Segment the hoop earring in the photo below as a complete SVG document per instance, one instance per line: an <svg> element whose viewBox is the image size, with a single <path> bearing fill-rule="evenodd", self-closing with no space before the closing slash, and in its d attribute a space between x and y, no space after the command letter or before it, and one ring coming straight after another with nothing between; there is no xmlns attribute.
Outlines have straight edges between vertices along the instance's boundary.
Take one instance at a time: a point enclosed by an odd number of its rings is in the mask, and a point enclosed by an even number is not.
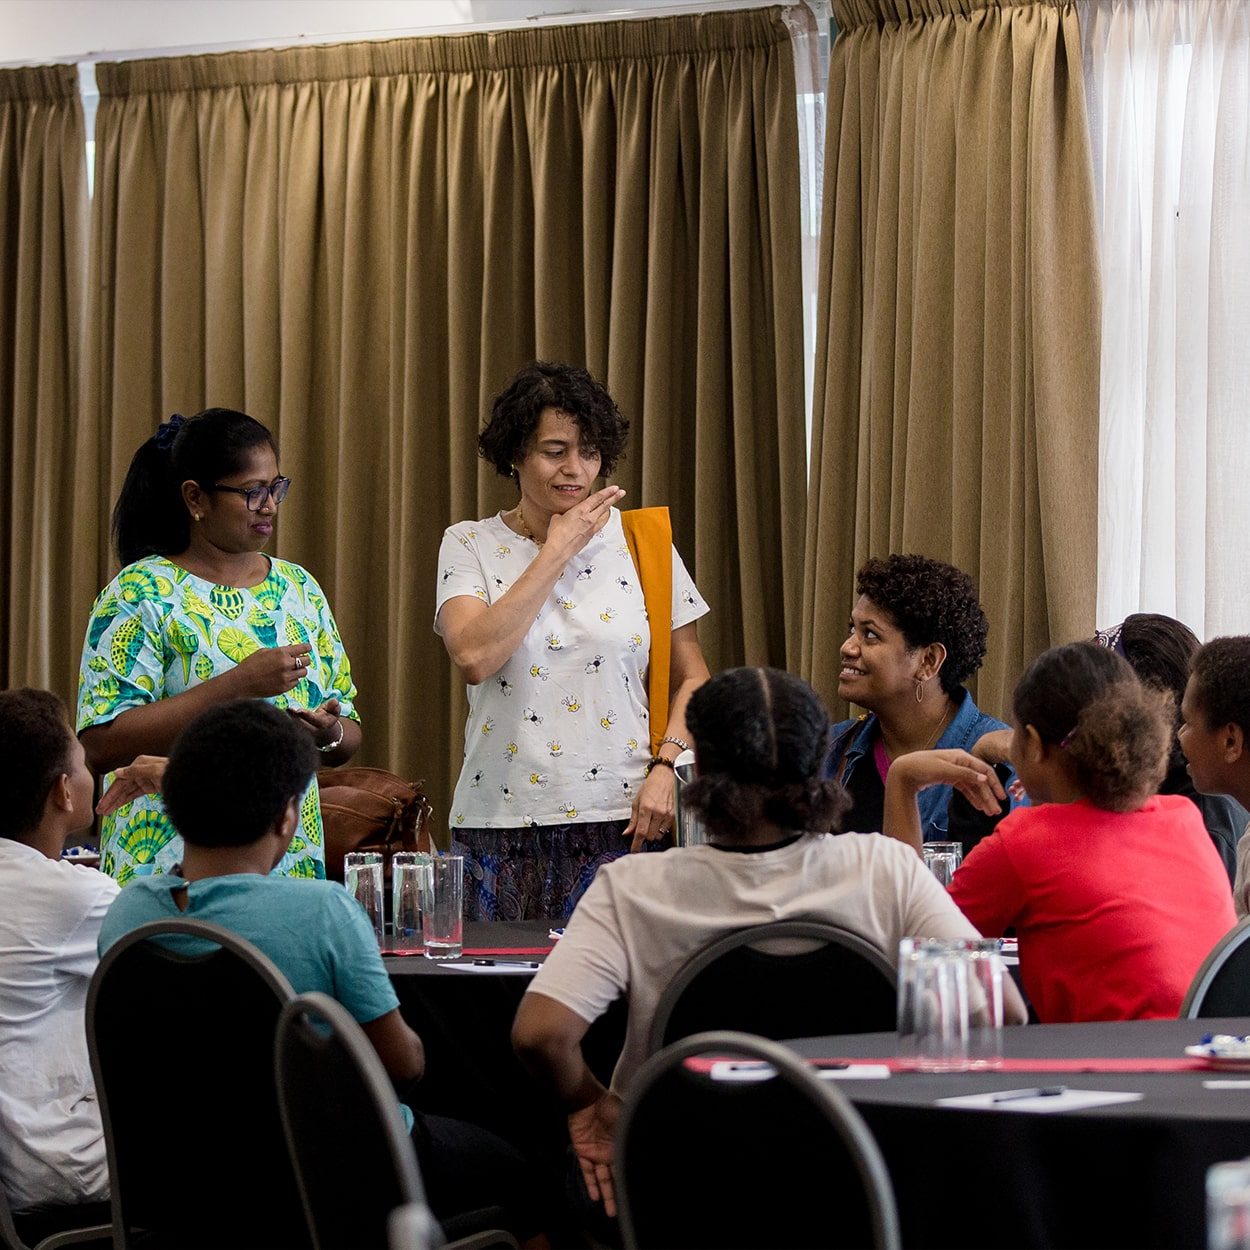
<svg viewBox="0 0 1250 1250"><path fill-rule="evenodd" d="M922 703L924 698L924 683L921 678L916 678L914 688L915 699L918 704Z"/></svg>

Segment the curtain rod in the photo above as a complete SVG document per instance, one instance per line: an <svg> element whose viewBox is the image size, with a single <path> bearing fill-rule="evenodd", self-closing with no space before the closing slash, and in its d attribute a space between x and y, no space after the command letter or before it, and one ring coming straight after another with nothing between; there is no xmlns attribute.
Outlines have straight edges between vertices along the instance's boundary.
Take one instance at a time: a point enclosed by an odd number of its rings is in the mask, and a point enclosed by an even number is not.
<svg viewBox="0 0 1250 1250"><path fill-rule="evenodd" d="M51 58L52 62L91 65L103 61L117 61L285 47L430 36L454 36L502 30L622 20L632 20L725 10L771 7L778 3L787 7L807 0L689 0L675 0L667 4L647 7L629 6L603 11L568 10L528 14L520 19L395 28L366 31L354 30L208 43L63 54ZM0 68L13 68L50 63L46 60L0 62Z"/></svg>

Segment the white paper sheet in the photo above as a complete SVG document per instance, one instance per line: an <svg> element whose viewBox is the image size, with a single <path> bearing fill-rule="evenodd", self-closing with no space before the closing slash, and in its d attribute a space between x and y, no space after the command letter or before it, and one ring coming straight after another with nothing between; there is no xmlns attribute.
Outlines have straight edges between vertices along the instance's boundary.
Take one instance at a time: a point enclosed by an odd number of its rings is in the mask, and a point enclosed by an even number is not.
<svg viewBox="0 0 1250 1250"><path fill-rule="evenodd" d="M1004 1095L1021 1093L1023 1091L1008 1090L938 1099L937 1106L1042 1114L1051 1114L1141 1100L1142 1093L1102 1091L1083 1089L1066 1089L1062 1094L1029 1097L1021 1096L1004 1099Z"/></svg>

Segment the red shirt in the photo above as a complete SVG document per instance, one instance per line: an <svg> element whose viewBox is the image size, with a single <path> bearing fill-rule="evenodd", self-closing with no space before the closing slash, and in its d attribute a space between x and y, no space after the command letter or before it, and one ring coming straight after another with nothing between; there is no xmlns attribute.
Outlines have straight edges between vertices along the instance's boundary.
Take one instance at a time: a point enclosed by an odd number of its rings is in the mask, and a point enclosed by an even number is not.
<svg viewBox="0 0 1250 1250"><path fill-rule="evenodd" d="M1237 922L1227 876L1196 806L1183 796L1154 796L1140 809L1127 813L1105 812L1085 800L1017 809L1004 818L993 834L975 847L954 877L949 891L961 910L985 936L998 936L1014 926L1019 940L1022 980L1028 997L1043 1023L1175 1017L1190 983L1209 950Z"/></svg>

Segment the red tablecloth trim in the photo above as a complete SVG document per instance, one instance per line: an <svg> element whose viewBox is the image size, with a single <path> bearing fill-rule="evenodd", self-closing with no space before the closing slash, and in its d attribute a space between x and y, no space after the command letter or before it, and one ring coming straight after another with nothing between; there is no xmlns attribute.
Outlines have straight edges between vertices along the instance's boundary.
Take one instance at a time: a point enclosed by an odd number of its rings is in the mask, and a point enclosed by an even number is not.
<svg viewBox="0 0 1250 1250"><path fill-rule="evenodd" d="M1211 1070L1209 1065L1201 1060L1189 1057L1162 1057L1152 1058L1111 1057L1107 1058L1041 1058L1035 1059L1005 1058L995 1071L1008 1072L1067 1072L1136 1073ZM876 1058L866 1057L842 1057L835 1059L816 1059L808 1062L839 1062L858 1065L885 1065L893 1072L912 1071L912 1066L893 1056ZM690 1067L699 1071L708 1071L716 1060L709 1057L698 1057L688 1061ZM976 1070L972 1075L985 1075L986 1069Z"/></svg>
<svg viewBox="0 0 1250 1250"><path fill-rule="evenodd" d="M502 948L464 948L462 953L464 957L512 956L540 956L550 954L554 947L550 946L523 948L512 947ZM383 947L382 954L390 956L400 956L423 955L423 949L405 950L395 950Z"/></svg>

